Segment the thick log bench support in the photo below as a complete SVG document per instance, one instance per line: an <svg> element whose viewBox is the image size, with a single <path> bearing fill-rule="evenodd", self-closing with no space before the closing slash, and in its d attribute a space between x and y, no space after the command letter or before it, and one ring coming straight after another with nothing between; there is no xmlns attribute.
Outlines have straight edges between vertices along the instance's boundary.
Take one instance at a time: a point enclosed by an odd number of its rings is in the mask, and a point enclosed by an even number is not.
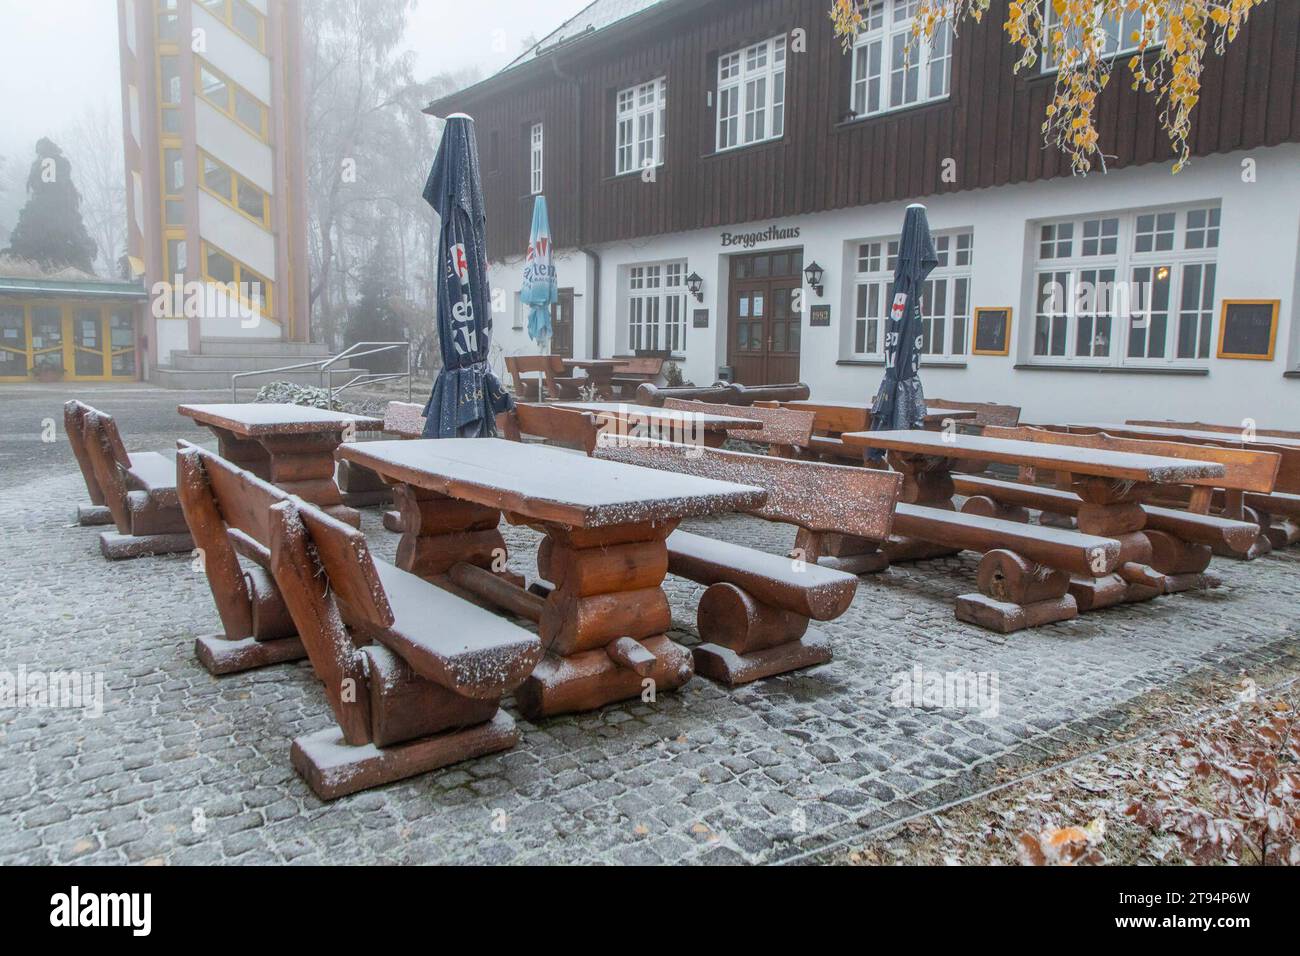
<svg viewBox="0 0 1300 956"><path fill-rule="evenodd" d="M530 719L598 708L609 703L677 689L694 675L691 653L666 637L671 624L671 610L661 585L669 566L665 540L676 525L676 521L618 526L604 529L584 529L545 524L540 526L547 536L539 547L537 562L540 576L555 585L545 600L538 628L546 655L514 695L521 712ZM628 640L638 642L654 660L653 666L627 645Z"/></svg>
<svg viewBox="0 0 1300 956"><path fill-rule="evenodd" d="M78 523L83 526L99 526L112 524L114 519L111 511L106 504L103 491L94 473L94 466L86 446L84 430L84 419L87 412L94 411L91 407L77 400L70 400L64 404L64 417L65 433L86 486L90 504L78 505L76 515Z"/></svg>
<svg viewBox="0 0 1300 956"><path fill-rule="evenodd" d="M996 549L985 553L980 562L977 580L980 593L959 596L956 605L956 618L1004 634L1042 625L1071 619L1077 616L1079 610L1075 599L1069 592L1071 581L1069 573L1032 562L1011 551Z"/></svg>
<svg viewBox="0 0 1300 956"><path fill-rule="evenodd" d="M810 628L810 620L828 621L845 613L857 589L856 576L816 564L762 552L740 545L678 531L668 538L669 569L675 574L708 586L697 609L697 628L703 643L692 649L697 673L731 686L827 662L832 658L829 639L823 632Z"/></svg>

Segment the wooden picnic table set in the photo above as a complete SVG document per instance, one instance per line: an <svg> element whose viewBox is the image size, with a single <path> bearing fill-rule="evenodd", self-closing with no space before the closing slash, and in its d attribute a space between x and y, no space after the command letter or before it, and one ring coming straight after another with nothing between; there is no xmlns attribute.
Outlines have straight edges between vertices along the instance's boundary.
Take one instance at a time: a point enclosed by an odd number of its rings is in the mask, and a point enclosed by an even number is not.
<svg viewBox="0 0 1300 956"><path fill-rule="evenodd" d="M1079 613L1214 584L1206 570L1214 553L1247 561L1295 542L1300 509L1300 436L1185 423L1018 425L1019 409L986 403L936 402L922 430L872 432L866 404L812 400L805 386L748 390L723 385L704 395L650 390L647 404L596 402L523 403L497 418L499 438L424 440L421 407L391 402L385 419L279 404L180 405L178 412L217 436L218 453L178 440L176 461L154 453L127 453L112 417L75 400L65 407L66 428L92 502L78 511L82 525L113 524L100 546L113 559L197 549L213 598L221 630L196 639L196 657L212 675L308 658L338 725L293 741L291 762L321 799L334 798L515 745L520 735L500 701L510 694L522 716L532 721L676 690L697 675L734 686L831 661L830 639L816 626L848 611L862 574L881 572L895 562L978 552L977 592L956 597L956 618L1003 633L1070 619ZM400 534L393 565L375 556L338 483L350 471L371 476L396 506L383 525ZM785 556L678 528L683 520L737 512L792 526L795 547ZM669 574L701 584L693 647L676 643L665 580ZM501 521L538 531L535 580L513 571Z"/></svg>

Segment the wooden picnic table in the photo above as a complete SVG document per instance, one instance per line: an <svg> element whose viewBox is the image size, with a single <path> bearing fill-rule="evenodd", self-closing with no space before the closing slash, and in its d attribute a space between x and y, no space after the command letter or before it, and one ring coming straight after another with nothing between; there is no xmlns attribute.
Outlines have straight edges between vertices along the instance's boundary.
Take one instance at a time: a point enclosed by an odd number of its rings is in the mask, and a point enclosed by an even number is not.
<svg viewBox="0 0 1300 956"><path fill-rule="evenodd" d="M337 456L374 470L393 486L404 528L397 554L397 566L443 586L461 590L537 621L546 656L515 696L521 710L530 717L587 709L642 694L647 678L660 691L677 688L694 673L690 653L667 638L672 618L662 583L668 568L667 538L682 518L753 509L767 499L761 488L585 458L550 446L493 439L449 439L370 442L340 446ZM538 573L544 581L525 589L521 579L505 570L506 546L498 527L502 512L511 523L531 526L545 535L537 554Z"/></svg>
<svg viewBox="0 0 1300 956"><path fill-rule="evenodd" d="M1100 561L1087 575L1082 568L1072 567L1068 589L1079 609L1086 610L1126 600L1146 599L1177 590L1173 576L1152 569L1152 543L1142 532L1148 520L1141 504L1163 486L1191 479L1224 476L1225 466L1213 462L1060 444L918 430L850 432L842 437L848 447L885 450L891 467L903 474L902 502L925 509L954 510L952 468L957 461L1011 464L1021 469L1022 480L1033 481L1038 470L1054 472L1058 488L1072 490L1084 501L1077 513L1078 532L1095 540L1112 539L1119 543L1119 563ZM892 561L954 553L951 531L901 505L895 524L903 538L891 543L888 551ZM978 543L984 550L1001 548L996 530ZM1034 530L1046 540L1059 531L1051 527ZM995 608L984 608L980 614L1001 613Z"/></svg>
<svg viewBox="0 0 1300 956"><path fill-rule="evenodd" d="M584 359L564 358L563 362L565 369L571 372L580 368L589 380L589 384L596 389L597 395L602 398L608 398L612 393L612 381L616 368L623 364L625 360L609 359Z"/></svg>
<svg viewBox="0 0 1300 956"><path fill-rule="evenodd" d="M359 431L382 431L383 421L377 418L284 403L184 404L178 406L179 413L212 430L217 437L222 457L289 492L321 507L334 516L359 527L359 514L345 504L335 478L335 448Z"/></svg>
<svg viewBox="0 0 1300 956"><path fill-rule="evenodd" d="M636 429L651 433L648 437L661 436L689 444L694 436L702 436L703 443L711 447L720 447L725 441L729 430L760 430L764 426L761 420L734 415L691 411L616 402L565 402L559 406L592 413L599 422L621 422L626 434L637 434Z"/></svg>

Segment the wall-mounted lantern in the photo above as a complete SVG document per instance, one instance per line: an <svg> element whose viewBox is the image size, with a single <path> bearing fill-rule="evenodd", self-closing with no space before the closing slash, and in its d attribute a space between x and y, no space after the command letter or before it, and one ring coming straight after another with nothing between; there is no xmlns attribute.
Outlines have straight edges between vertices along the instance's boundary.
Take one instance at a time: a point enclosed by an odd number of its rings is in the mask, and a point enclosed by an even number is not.
<svg viewBox="0 0 1300 956"><path fill-rule="evenodd" d="M703 301L702 288L703 279L697 273L693 272L686 277L686 283L689 291L699 303Z"/></svg>
<svg viewBox="0 0 1300 956"><path fill-rule="evenodd" d="M824 271L820 265L814 260L808 264L804 271L807 283L814 291L818 298L823 297L824 293L823 278L824 280Z"/></svg>

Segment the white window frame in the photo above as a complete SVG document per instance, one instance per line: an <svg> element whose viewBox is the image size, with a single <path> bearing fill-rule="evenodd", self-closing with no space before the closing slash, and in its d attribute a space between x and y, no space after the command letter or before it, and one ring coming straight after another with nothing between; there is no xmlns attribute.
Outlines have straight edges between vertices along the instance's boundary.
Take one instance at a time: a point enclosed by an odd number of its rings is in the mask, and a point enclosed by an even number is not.
<svg viewBox="0 0 1300 956"><path fill-rule="evenodd" d="M966 360L973 312L971 298L974 248L974 230L958 229L936 233L934 239L939 263L929 276L922 295L923 337L922 360L927 363L958 363ZM894 236L861 241L853 244L855 275L847 355L855 359L883 361L886 324L893 293L893 276L900 238ZM941 340L937 349L932 338L937 328Z"/></svg>
<svg viewBox="0 0 1300 956"><path fill-rule="evenodd" d="M543 124L539 122L531 126L529 139L530 175L530 191L532 195L537 195L543 192L543 177L544 135Z"/></svg>
<svg viewBox="0 0 1300 956"><path fill-rule="evenodd" d="M723 55L718 58L717 90L716 151L721 152L783 138L785 130L785 97L787 50L787 39L785 33Z"/></svg>
<svg viewBox="0 0 1300 956"><path fill-rule="evenodd" d="M1105 59L1137 51L1141 41L1132 39L1133 32L1146 33L1141 8L1134 11L1125 11L1118 22L1112 20L1103 34L1105 38L1104 48L1099 52L1099 56ZM1044 0L1044 36L1048 36L1058 27L1059 19L1051 0ZM1044 45L1040 52L1041 73L1051 73L1058 71L1058 64L1052 59L1050 47ZM1151 32L1149 46L1157 45L1163 41L1163 27L1158 23ZM1104 11L1104 4L1098 4L1095 8L1095 19L1100 24Z"/></svg>
<svg viewBox="0 0 1300 956"><path fill-rule="evenodd" d="M624 175L663 165L664 160L666 131L666 76L620 90L615 96L615 175Z"/></svg>
<svg viewBox="0 0 1300 956"><path fill-rule="evenodd" d="M857 118L873 117L946 99L951 87L952 38L950 26L946 21L938 23L931 38L912 37L913 22L919 0L867 0L862 6L862 27L855 38L850 83L852 111ZM915 88L915 95L908 99L908 88ZM911 45L910 55L906 52L909 41Z"/></svg>
<svg viewBox="0 0 1300 956"><path fill-rule="evenodd" d="M684 259L658 262L637 263L627 266L627 300L626 323L627 351L634 352L639 349L664 350L675 356L684 356L685 347L687 304L687 263Z"/></svg>
<svg viewBox="0 0 1300 956"><path fill-rule="evenodd" d="M1221 226L1220 204L1215 201L1172 207L1168 206L1096 213L1030 223L1033 254L1028 362L1034 364L1138 368L1206 368L1213 352L1218 250ZM1191 355L1179 355L1183 321L1194 322ZM1195 302L1186 303L1183 296L1195 280ZM1103 347L1097 331L1104 323L1109 328ZM1148 304L1161 306L1153 317L1146 314ZM1141 341L1141 354L1130 355L1132 345ZM1040 352L1040 331L1046 332L1046 348ZM1080 349L1082 335L1089 341L1086 352ZM1159 294L1152 286L1153 279L1165 288ZM1106 228L1107 222L1115 225L1113 237Z"/></svg>

